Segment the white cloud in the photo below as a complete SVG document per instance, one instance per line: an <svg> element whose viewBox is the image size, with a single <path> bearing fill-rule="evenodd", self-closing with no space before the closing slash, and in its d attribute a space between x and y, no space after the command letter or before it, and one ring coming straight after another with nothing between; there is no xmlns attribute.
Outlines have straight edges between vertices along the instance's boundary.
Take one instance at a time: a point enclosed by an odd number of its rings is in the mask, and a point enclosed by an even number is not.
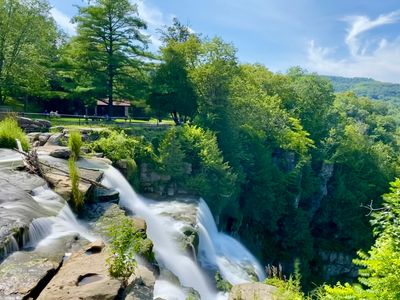
<svg viewBox="0 0 400 300"><path fill-rule="evenodd" d="M350 26L348 29L348 34L345 40L347 45L348 45L352 55L358 55L360 50L360 46L358 38L362 33L377 27L389 24L397 23L400 19L400 11L395 11L388 14L382 15L374 20L372 20L366 16L351 16L344 19L349 22Z"/></svg>
<svg viewBox="0 0 400 300"><path fill-rule="evenodd" d="M76 28L75 24L72 24L69 17L67 16L56 8L52 8L50 11L51 15L52 15L56 22L67 34L72 35L76 34Z"/></svg>
<svg viewBox="0 0 400 300"><path fill-rule="evenodd" d="M150 5L143 0L141 0L136 3L137 4L139 16L146 22L148 27L148 31L150 35L150 40L153 46L157 49L161 46L162 43L160 39L160 35L156 30L161 29L165 26L171 24L173 17L172 15L167 16L161 12L161 10L157 7Z"/></svg>
<svg viewBox="0 0 400 300"><path fill-rule="evenodd" d="M351 77L370 77L378 80L392 82L400 82L400 36L394 40L390 41L384 38L378 39L367 39L363 34L372 29L377 27L400 22L400 11L395 11L385 15L381 15L377 18L373 20L365 16L357 16L349 17L345 19L349 24L344 42L348 46L349 56L341 59L333 58L336 49L316 46L314 41L310 42L308 48L308 60L307 67L312 70L322 74L327 74Z"/></svg>

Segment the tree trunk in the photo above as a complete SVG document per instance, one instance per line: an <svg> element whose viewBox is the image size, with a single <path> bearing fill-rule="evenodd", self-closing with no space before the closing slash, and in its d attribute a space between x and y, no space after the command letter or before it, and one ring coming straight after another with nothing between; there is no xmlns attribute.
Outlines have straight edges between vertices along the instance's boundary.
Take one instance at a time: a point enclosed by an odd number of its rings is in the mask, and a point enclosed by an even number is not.
<svg viewBox="0 0 400 300"><path fill-rule="evenodd" d="M171 116L176 125L180 125L180 122L176 111L172 111L174 112L171 112Z"/></svg>

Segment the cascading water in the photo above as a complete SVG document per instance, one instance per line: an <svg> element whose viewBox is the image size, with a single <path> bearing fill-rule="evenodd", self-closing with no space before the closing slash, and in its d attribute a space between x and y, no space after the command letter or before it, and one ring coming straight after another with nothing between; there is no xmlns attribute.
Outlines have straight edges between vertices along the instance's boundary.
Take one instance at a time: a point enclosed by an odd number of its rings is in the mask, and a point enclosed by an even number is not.
<svg viewBox="0 0 400 300"><path fill-rule="evenodd" d="M175 240L179 233L171 224L171 219L157 215L148 207L145 199L136 194L130 185L119 171L112 167L108 168L110 169L105 170L103 182L104 186L115 188L120 194L120 205L126 208L145 219L147 224L147 232L154 245L154 249L157 260L160 265L170 271L179 278L180 282L183 286L194 288L201 295L202 299L217 299L217 293L212 287L203 271L199 267L178 245ZM160 295L161 291L156 286L155 295L158 297L165 297L168 299L182 299L169 289L162 291L162 295Z"/></svg>
<svg viewBox="0 0 400 300"><path fill-rule="evenodd" d="M52 240L60 238L64 236L77 234L90 241L95 240L95 237L89 233L87 229L80 223L78 221L69 206L69 205L64 202L59 195L47 187L41 187L32 191L33 197L45 210L49 212L50 216L35 219L30 225L29 230L29 242L28 246L34 247L38 245L38 244L43 245L51 243Z"/></svg>
<svg viewBox="0 0 400 300"><path fill-rule="evenodd" d="M218 269L224 279L228 280L231 284L237 284L246 282L250 282L254 280L251 275L256 275L258 280L263 280L265 275L261 266L255 258L240 242L228 235L218 231L212 214L209 208L203 199L201 199L199 205L198 221L199 231L199 260L202 265L207 268Z"/></svg>
<svg viewBox="0 0 400 300"><path fill-rule="evenodd" d="M194 288L199 293L202 299L226 299L227 295L219 293L215 290L206 274L201 268L178 244L177 237L182 234L179 230L180 226L171 218L161 215L160 206L156 209L152 209L151 202L137 194L119 171L110 166L104 173L103 185L116 189L120 194L120 205L128 209L146 220L149 238L153 241L156 258L160 265L178 277L182 286ZM201 257L200 261L203 266L216 268L220 271L223 277L233 283L239 283L252 281L248 273L250 268L260 279L264 279L262 268L248 250L236 240L229 236L218 231L211 213L205 202L201 200L199 204L198 214L200 241L199 250ZM155 292L155 298L160 297L170 300L177 299L186 299L186 293L170 281L162 278L156 281Z"/></svg>

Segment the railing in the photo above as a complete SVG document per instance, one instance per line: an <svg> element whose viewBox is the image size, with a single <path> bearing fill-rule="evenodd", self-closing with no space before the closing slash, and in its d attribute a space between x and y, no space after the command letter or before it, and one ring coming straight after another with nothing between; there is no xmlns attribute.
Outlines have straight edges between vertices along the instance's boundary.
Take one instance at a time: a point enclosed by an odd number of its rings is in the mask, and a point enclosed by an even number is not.
<svg viewBox="0 0 400 300"><path fill-rule="evenodd" d="M171 125L167 122L163 123L158 121L154 122L150 122L151 118L146 116L130 117L119 117L97 116L96 115L60 114L51 112L49 113L30 113L22 112L4 111L0 111L0 116L5 115L16 115L22 117L27 117L33 119L44 119L49 120L57 124L79 125L102 124L109 124L111 123L116 125L127 126L135 124L136 125L150 126L167 125Z"/></svg>

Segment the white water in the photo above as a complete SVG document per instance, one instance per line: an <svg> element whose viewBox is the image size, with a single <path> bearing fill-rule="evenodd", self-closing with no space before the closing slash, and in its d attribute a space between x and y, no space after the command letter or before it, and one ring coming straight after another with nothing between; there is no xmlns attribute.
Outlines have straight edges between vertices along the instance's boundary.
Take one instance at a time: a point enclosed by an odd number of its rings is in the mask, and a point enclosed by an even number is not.
<svg viewBox="0 0 400 300"><path fill-rule="evenodd" d="M199 205L198 221L199 231L199 260L202 265L207 268L217 268L220 272L223 278L234 284L238 284L253 281L248 272L249 271L256 274L259 280L265 279L265 275L261 266L254 256L238 241L232 237L219 231L218 230L211 212L205 201L201 198Z"/></svg>
<svg viewBox="0 0 400 300"><path fill-rule="evenodd" d="M45 209L53 216L47 217L37 218L30 224L29 231L29 246L34 247L41 245L41 246L50 244L56 239L70 235L78 235L90 241L94 241L95 237L89 233L85 226L78 221L69 206L69 205L64 202L59 195L47 187L41 187L33 190L33 198Z"/></svg>
<svg viewBox="0 0 400 300"><path fill-rule="evenodd" d="M202 268L177 244L177 236L181 235L179 224L171 218L160 215L160 210L151 208L151 201L140 196L135 192L120 172L112 167L105 170L103 184L108 187L116 189L120 194L120 205L128 209L146 220L149 238L153 241L156 258L159 264L177 276L182 286L194 288L200 295L203 300L216 299L226 299L228 296L217 292L210 282ZM202 265L217 267L224 278L234 283L248 282L252 280L245 270L252 267L261 280L265 276L257 261L245 247L231 237L218 231L210 211L205 202L201 201L199 207L200 246L199 244ZM160 278L156 283L155 290L155 298L160 297L170 300L185 300L186 294L183 290L164 278Z"/></svg>

